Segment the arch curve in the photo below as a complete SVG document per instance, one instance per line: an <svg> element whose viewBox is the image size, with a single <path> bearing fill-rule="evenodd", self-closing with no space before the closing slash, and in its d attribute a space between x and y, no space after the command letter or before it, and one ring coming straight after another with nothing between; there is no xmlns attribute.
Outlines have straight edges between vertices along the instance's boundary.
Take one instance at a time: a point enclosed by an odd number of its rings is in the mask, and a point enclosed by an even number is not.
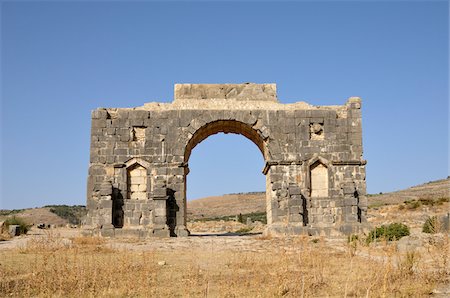
<svg viewBox="0 0 450 298"><path fill-rule="evenodd" d="M184 156L184 162L187 163L194 147L211 135L216 134L222 132L226 134L231 133L242 135L252 141L260 150L263 156L264 160L267 160L268 152L267 147L263 138L258 131L251 126L243 122L236 120L217 120L208 123L202 126L193 133L192 137L188 141L185 147Z"/></svg>

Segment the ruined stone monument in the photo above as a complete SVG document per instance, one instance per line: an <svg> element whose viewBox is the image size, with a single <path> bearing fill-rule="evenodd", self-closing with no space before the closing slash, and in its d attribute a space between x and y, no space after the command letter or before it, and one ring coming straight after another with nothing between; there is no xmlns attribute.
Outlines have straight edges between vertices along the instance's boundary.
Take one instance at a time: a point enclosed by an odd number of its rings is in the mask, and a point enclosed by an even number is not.
<svg viewBox="0 0 450 298"><path fill-rule="evenodd" d="M265 161L267 226L266 233L274 235L293 234L328 235L355 233L365 225L367 208L365 173L365 161L362 156L361 99L351 96L343 106L313 106L303 102L284 104L278 102L275 84L176 84L173 103L148 103L136 108L99 108L92 112L90 160L87 188L87 215L84 230L108 236L131 235L142 236L189 236L186 226L186 179L189 172L189 157L194 147L209 136L220 132L240 134L249 139L259 148Z"/></svg>

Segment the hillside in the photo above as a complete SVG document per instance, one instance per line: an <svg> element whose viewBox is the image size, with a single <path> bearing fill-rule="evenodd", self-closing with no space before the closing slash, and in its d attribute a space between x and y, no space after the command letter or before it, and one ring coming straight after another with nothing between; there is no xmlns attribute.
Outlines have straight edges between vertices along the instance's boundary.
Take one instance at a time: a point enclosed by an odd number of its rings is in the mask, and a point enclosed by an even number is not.
<svg viewBox="0 0 450 298"><path fill-rule="evenodd" d="M220 196L215 196L189 201L187 207L188 219L193 219L210 218L231 215L236 215L240 213L244 214L254 212L265 212L265 193L259 192L260 193L236 194ZM374 207L386 205L395 205L403 203L404 201L425 200L437 200L442 198L446 199L450 198L450 178L430 182L398 191L379 195L369 195L369 206Z"/></svg>
<svg viewBox="0 0 450 298"><path fill-rule="evenodd" d="M22 218L27 222L31 224L38 224L42 223L54 225L64 225L68 224L68 220L65 219L50 211L50 207L42 207L40 208L25 209L18 212L12 212L8 215L6 211L1 212L5 215L0 215L0 221L1 221L8 217L15 216Z"/></svg>
<svg viewBox="0 0 450 298"><path fill-rule="evenodd" d="M439 214L445 212L450 196L450 178L430 182L399 191L377 195L369 195L369 218L387 218L382 215L390 205L404 205L403 207L409 210L418 212L424 207L428 208L436 205L440 210ZM234 216L239 214L260 213L265 212L265 192L249 193L231 194L220 196L213 196L190 201L187 202L187 206L188 220L193 220L222 217L227 216ZM84 207L80 206L49 206L47 207L37 208L13 211L0 210L0 221L9 216L16 216L21 217L34 224L41 223L57 225L64 225L69 223L70 218L73 224L74 217L79 220L80 216L85 213ZM50 211L52 209L59 209L61 217ZM443 202L448 202L445 204L430 204L430 201L438 201ZM389 211L394 213L397 209ZM405 205L405 201L410 202Z"/></svg>
<svg viewBox="0 0 450 298"><path fill-rule="evenodd" d="M256 192L254 193L231 194L220 196L213 196L190 201L187 202L187 211L189 220L196 219L217 217L251 213L254 212L265 212L266 209L265 204L265 193L261 192Z"/></svg>
<svg viewBox="0 0 450 298"><path fill-rule="evenodd" d="M369 196L369 205L375 206L378 205L386 205L397 204L412 200L429 199L450 198L450 178L427 182L426 183L408 188L404 190L397 191L378 195L373 195Z"/></svg>

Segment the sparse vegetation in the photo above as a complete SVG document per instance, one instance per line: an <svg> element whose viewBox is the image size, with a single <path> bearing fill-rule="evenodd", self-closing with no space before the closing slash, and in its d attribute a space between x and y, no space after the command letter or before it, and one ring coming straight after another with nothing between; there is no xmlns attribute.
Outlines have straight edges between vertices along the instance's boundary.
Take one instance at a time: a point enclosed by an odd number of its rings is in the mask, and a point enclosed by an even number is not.
<svg viewBox="0 0 450 298"><path fill-rule="evenodd" d="M382 225L381 227L377 227L369 233L366 239L366 242L369 243L381 239L385 240L390 241L398 240L405 236L408 236L410 233L409 228L405 224L399 223L393 223L386 226L387 225Z"/></svg>
<svg viewBox="0 0 450 298"><path fill-rule="evenodd" d="M370 198L373 197L379 196L379 194L367 194L366 196Z"/></svg>
<svg viewBox="0 0 450 298"><path fill-rule="evenodd" d="M252 192L243 192L231 193L225 195L265 195L265 191L254 191Z"/></svg>
<svg viewBox="0 0 450 298"><path fill-rule="evenodd" d="M359 235L355 234L352 234L347 237L347 242L350 243L357 242L359 239Z"/></svg>
<svg viewBox="0 0 450 298"><path fill-rule="evenodd" d="M435 219L441 219L447 213L448 199L439 195L430 199L425 195L419 199L404 201L407 195L394 203L374 199L375 208L388 205L379 211L370 210L371 214L379 217L371 223L380 224L395 221L407 223L408 226L398 223L379 227L370 232L368 236L362 234L348 236L347 241L304 236L280 238L269 235L249 237L210 237L205 236L164 240L160 239L143 240L139 239L110 239L98 237L60 237L57 229L37 230L47 236L26 236L31 239L26 246L21 245L14 249L0 249L0 297L73 297L77 296L114 297L177 297L182 296L203 297L328 297L340 296L355 297L428 296L435 288L447 284L450 277L448 263L449 240L447 234L427 235L426 250L411 251L401 250L399 244L388 240L397 240L409 233L408 225L414 233L427 225L430 231L436 231ZM239 212L233 211L236 215L206 218L200 221L217 221L198 225L213 228L219 227L217 234L232 235L233 231L240 235L254 234L264 228L260 225L246 226L247 218L266 223L266 212L241 214L243 224L236 222ZM60 216L74 207L68 206L47 206ZM416 211L421 206L441 206L427 210ZM430 214L430 218L424 223L423 214ZM374 240L378 245L364 245ZM60 229L72 233L73 229ZM12 209L11 215L20 212ZM398 208L403 208L405 212L398 212ZM157 264L164 260L164 266Z"/></svg>
<svg viewBox="0 0 450 298"><path fill-rule="evenodd" d="M14 250L0 250L1 265L0 270L0 296L17 297L86 297L177 297L181 296L198 297L305 297L350 296L354 297L427 296L438 284L447 284L449 273L442 260L447 259L448 237L440 247L431 247L429 254L430 260L437 260L439 264L425 262L422 257L415 253L401 254L389 242L377 250L386 256L382 260L362 256L354 251L365 249L366 253L374 249L361 246L352 246L352 252L334 250L325 240L310 241L308 236L286 239L256 238L249 243L258 244L261 240L265 249L256 251L250 246L245 250L224 249L223 245L208 240L208 249L195 246L187 250L182 246L165 250L115 250L110 248L109 240L85 237L72 238L69 244L55 234L35 241L31 241L26 247ZM158 264L162 260L166 265L162 266Z"/></svg>
<svg viewBox="0 0 450 298"><path fill-rule="evenodd" d="M434 216L428 217L422 227L422 232L426 233L433 234L441 232L446 232L444 231L448 230L448 225L445 224L445 221L448 220L449 215L439 218L438 216Z"/></svg>
<svg viewBox="0 0 450 298"><path fill-rule="evenodd" d="M400 205L399 208L401 210L406 208L407 209L413 210L418 208L422 206L433 206L442 205L447 202L449 202L449 198L444 197L441 197L437 198L423 198L411 200L407 200L403 202L403 205Z"/></svg>
<svg viewBox="0 0 450 298"><path fill-rule="evenodd" d="M86 206L78 205L71 206L63 205L48 205L44 207L50 208L50 212L54 213L64 219L68 220L70 224L78 225L82 223L81 222L82 218L86 215L87 211L85 207Z"/></svg>
<svg viewBox="0 0 450 298"><path fill-rule="evenodd" d="M438 223L438 219L437 216L431 216L433 217L428 217L424 224L422 228L422 232L427 233L433 234L437 232Z"/></svg>
<svg viewBox="0 0 450 298"><path fill-rule="evenodd" d="M8 216L12 215L17 214L23 211L25 209L15 209L11 210L0 210L0 216Z"/></svg>
<svg viewBox="0 0 450 298"><path fill-rule="evenodd" d="M253 227L244 227L246 228L242 228L234 232L237 233L235 234L244 235L249 234L253 229Z"/></svg>
<svg viewBox="0 0 450 298"><path fill-rule="evenodd" d="M386 206L386 204L381 202L376 202L374 203L369 205L368 208L373 209L379 208L385 206Z"/></svg>
<svg viewBox="0 0 450 298"><path fill-rule="evenodd" d="M267 217L266 212L252 212L254 213L241 214L216 217L206 218L197 219L193 220L194 222L199 221L203 222L210 221L222 221L220 220L227 221L232 221L237 219L238 222L245 223L247 222L247 218L250 218L253 222L255 221L259 221L266 225L267 221ZM242 218L242 221L239 219Z"/></svg>

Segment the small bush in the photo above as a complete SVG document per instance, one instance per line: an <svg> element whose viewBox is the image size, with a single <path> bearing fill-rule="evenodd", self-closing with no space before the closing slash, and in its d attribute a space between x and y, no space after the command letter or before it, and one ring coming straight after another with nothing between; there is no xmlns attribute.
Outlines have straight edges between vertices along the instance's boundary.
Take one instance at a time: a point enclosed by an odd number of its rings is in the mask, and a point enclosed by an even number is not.
<svg viewBox="0 0 450 298"><path fill-rule="evenodd" d="M244 223L244 220L242 215L241 212L238 216L238 222L243 223Z"/></svg>
<svg viewBox="0 0 450 298"><path fill-rule="evenodd" d="M418 208L422 205L420 201L415 201L415 200L413 201L408 201L407 206L409 209L413 210Z"/></svg>
<svg viewBox="0 0 450 298"><path fill-rule="evenodd" d="M359 235L356 234L352 234L348 236L347 241L348 243L357 242L359 239Z"/></svg>
<svg viewBox="0 0 450 298"><path fill-rule="evenodd" d="M441 197L437 199L437 203L440 205L446 202L449 202L450 200L450 198L446 197Z"/></svg>
<svg viewBox="0 0 450 298"><path fill-rule="evenodd" d="M14 216L10 218L7 218L4 223L7 226L5 227L9 227L11 225L19 225L19 233L22 234L26 234L29 230L31 227L31 225L29 224L23 219L19 217Z"/></svg>
<svg viewBox="0 0 450 298"><path fill-rule="evenodd" d="M440 227L441 225L437 216L431 216L433 217L428 217L422 227L422 232L427 233L434 234L440 231Z"/></svg>
<svg viewBox="0 0 450 298"><path fill-rule="evenodd" d="M380 227L375 228L375 229L370 232L366 239L367 243L369 243L379 239L384 239L389 241L398 240L403 237L406 236L410 235L410 233L409 228L405 225L401 223L393 223L387 226L383 225Z"/></svg>

